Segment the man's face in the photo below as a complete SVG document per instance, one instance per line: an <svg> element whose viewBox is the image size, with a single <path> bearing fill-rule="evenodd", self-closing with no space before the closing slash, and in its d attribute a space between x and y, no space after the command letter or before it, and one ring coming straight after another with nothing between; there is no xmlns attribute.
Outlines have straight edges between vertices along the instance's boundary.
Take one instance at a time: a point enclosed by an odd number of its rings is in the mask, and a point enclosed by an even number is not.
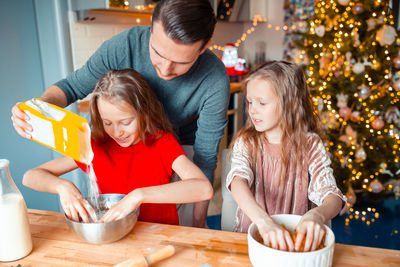
<svg viewBox="0 0 400 267"><path fill-rule="evenodd" d="M203 40L192 44L181 44L174 41L167 36L160 22L154 22L150 38L149 48L150 58L158 76L164 80L171 80L186 73L193 65L201 53L205 52L206 46L202 49Z"/></svg>

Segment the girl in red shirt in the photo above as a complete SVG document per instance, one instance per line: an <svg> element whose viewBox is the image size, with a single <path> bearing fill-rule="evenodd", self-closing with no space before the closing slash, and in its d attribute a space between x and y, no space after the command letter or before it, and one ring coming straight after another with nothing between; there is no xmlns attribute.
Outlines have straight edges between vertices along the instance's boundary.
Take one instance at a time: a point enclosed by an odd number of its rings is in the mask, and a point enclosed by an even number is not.
<svg viewBox="0 0 400 267"><path fill-rule="evenodd" d="M171 224L180 224L175 203L188 203L211 199L213 192L211 184L199 168L187 158L171 131L171 127L163 112L162 106L142 75L131 69L111 70L100 78L92 94L90 102L90 111L92 134L92 149L94 153L92 164L101 194L112 193L127 194L124 198L115 205L101 218L100 222L107 222L122 218L140 206L139 220ZM59 194L62 207L69 218L78 221L80 217L85 222L89 222L89 217L95 221L95 216L93 210L72 182L58 177L77 168L87 171L87 166L68 157L63 156L26 172L23 179L23 184L36 190L51 193ZM180 177L181 181L170 183L170 178L174 172Z"/></svg>

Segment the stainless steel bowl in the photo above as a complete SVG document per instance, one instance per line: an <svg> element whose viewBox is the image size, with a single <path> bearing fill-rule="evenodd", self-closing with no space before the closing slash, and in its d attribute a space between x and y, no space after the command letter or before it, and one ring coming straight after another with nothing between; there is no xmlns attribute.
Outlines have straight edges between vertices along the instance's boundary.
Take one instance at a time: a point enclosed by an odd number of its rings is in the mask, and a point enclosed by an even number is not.
<svg viewBox="0 0 400 267"><path fill-rule="evenodd" d="M88 242L97 244L101 244L114 242L122 238L132 230L137 221L139 214L139 208L138 208L126 216L118 220L106 223L89 223L79 222L71 220L64 214L68 227L77 235ZM120 194L102 194L95 198L86 198L90 204L94 207L98 218L100 219L110 207L122 199L126 195ZM96 200L98 201L98 205L94 205Z"/></svg>

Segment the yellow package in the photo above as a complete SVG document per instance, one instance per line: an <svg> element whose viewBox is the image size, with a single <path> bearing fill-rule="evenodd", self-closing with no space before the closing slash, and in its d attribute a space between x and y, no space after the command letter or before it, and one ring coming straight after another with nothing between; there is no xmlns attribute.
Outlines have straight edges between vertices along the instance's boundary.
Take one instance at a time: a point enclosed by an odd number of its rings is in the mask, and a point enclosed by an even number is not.
<svg viewBox="0 0 400 267"><path fill-rule="evenodd" d="M35 98L19 104L19 106L31 119L27 122L32 125L33 131L31 134L33 140L54 150L85 164L90 164L93 158L93 154L90 141L90 128L86 119L74 113L43 101L39 99Z"/></svg>

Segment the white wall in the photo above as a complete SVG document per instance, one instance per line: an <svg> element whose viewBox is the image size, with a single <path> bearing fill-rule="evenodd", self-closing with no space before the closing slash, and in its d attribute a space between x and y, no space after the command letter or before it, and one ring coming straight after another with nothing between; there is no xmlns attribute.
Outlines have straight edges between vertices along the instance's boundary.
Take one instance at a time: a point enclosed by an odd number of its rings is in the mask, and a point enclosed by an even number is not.
<svg viewBox="0 0 400 267"><path fill-rule="evenodd" d="M70 22L73 57L73 66L74 70L80 68L105 40L107 40L113 36L133 26L140 25L149 25L151 20L151 15L136 15L132 13L122 12L89 11L87 15L88 20L83 20L77 21L75 14L71 11Z"/></svg>
<svg viewBox="0 0 400 267"><path fill-rule="evenodd" d="M260 23L255 27L255 31L248 35L245 41L240 44L239 49L239 56L246 59L248 62L253 63L255 59L255 55L257 48L260 44L264 43L266 59L273 59L277 60L282 59L283 51L283 42L285 33L283 30L277 31L273 28L268 28L268 24L275 26L283 26L284 14L283 6L284 2L283 0L261 0L265 2L254 5L258 7L262 6L262 10L257 14L262 14L262 16L267 18L267 23ZM241 36L244 33L253 26L251 21L247 22L218 22L216 28L211 44L222 46L227 43L235 43ZM219 56L221 56L223 52L212 50ZM255 0L247 0L251 2ZM258 12L251 11L256 14Z"/></svg>
<svg viewBox="0 0 400 267"><path fill-rule="evenodd" d="M268 23L274 26L283 26L284 13L283 8L283 0L275 1L269 0L268 10L267 23L262 23L257 25L254 32L248 36L246 40L243 45L243 53L242 57L246 58L246 60L250 60L250 62L254 62L257 43L261 42L265 42L266 48L266 59L274 60L278 60L282 59L283 51L283 43L285 32L282 30L277 31L273 28L267 28ZM252 23L244 23L244 30L249 29L252 25Z"/></svg>
<svg viewBox="0 0 400 267"><path fill-rule="evenodd" d="M222 46L222 47L227 43L235 43L241 36L244 30L244 23L242 22L218 22L215 29L213 37L211 41L211 45L215 45ZM222 51L216 50L211 50L219 57L223 56L222 55ZM238 52L239 50L239 54L242 58L243 47L244 46L240 46Z"/></svg>

